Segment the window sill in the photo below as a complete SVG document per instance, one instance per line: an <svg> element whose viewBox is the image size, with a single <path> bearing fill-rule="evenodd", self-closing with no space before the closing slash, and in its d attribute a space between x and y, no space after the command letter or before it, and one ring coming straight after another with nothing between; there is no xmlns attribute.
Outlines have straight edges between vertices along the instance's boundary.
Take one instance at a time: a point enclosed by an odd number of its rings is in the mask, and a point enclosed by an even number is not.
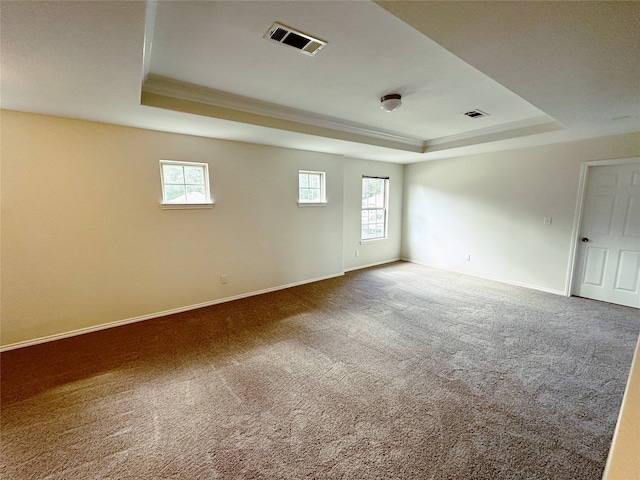
<svg viewBox="0 0 640 480"><path fill-rule="evenodd" d="M161 203L160 206L163 209L204 209L213 208L214 203L195 204L179 204L165 203Z"/></svg>
<svg viewBox="0 0 640 480"><path fill-rule="evenodd" d="M300 207L322 207L327 206L327 202L297 202L299 208Z"/></svg>
<svg viewBox="0 0 640 480"><path fill-rule="evenodd" d="M362 240L359 242L361 245L366 244L379 242L388 240L388 237L381 237L383 238L378 238Z"/></svg>

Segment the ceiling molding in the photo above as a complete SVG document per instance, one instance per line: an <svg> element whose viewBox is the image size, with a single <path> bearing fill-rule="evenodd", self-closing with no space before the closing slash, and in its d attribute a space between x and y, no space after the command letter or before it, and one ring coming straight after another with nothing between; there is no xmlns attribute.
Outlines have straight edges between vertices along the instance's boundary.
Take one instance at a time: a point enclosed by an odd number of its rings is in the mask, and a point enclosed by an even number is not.
<svg viewBox="0 0 640 480"><path fill-rule="evenodd" d="M559 130L567 128L548 115L543 115L523 120L434 139L426 140L409 137L363 125L254 99L153 74L149 74L142 88L141 102L143 105L194 114L320 136L418 153L431 152Z"/></svg>
<svg viewBox="0 0 640 480"><path fill-rule="evenodd" d="M147 78L150 72L151 54L157 9L157 0L148 0L146 4L144 36L143 55L143 68L142 77L143 81Z"/></svg>
<svg viewBox="0 0 640 480"><path fill-rule="evenodd" d="M406 144L389 141L367 136L344 132L262 115L258 115L241 111L173 97L143 91L141 95L141 105L190 114L247 124L314 136L363 144L416 153L423 153L423 147L413 147Z"/></svg>
<svg viewBox="0 0 640 480"><path fill-rule="evenodd" d="M203 115L249 123L305 133L304 125L317 128L313 130L315 135L324 132L324 136L419 153L423 153L426 145L426 140L410 137L360 124L254 99L153 74L149 74L142 88L142 104L180 111L193 110L197 103L204 107L195 108ZM159 103L166 105L172 104L172 107L160 107ZM204 106L217 107L215 108L205 108ZM171 98L175 102L168 102ZM150 100L156 104L151 105ZM188 104L180 101L191 102ZM163 101L159 102L162 96Z"/></svg>
<svg viewBox="0 0 640 480"><path fill-rule="evenodd" d="M564 125L547 115L539 116L519 121L485 128L459 134L442 137L427 141L425 151L429 152L461 147L477 144L503 140L566 129Z"/></svg>

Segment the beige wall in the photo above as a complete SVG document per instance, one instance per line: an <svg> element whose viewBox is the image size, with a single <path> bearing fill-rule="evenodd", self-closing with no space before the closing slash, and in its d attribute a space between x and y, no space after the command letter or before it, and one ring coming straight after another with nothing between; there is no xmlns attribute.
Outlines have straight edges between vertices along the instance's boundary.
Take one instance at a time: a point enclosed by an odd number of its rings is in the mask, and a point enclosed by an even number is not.
<svg viewBox="0 0 640 480"><path fill-rule="evenodd" d="M566 290L573 228L579 187L581 163L587 161L640 156L640 134L630 134L583 141L407 165L405 172L405 196L402 256L409 260L438 267L561 293ZM543 224L544 217L552 217L551 225ZM470 261L464 259L469 253Z"/></svg>
<svg viewBox="0 0 640 480"><path fill-rule="evenodd" d="M345 271L384 262L394 261L400 259L403 191L403 174L404 170L403 165L353 159L346 159L344 168L344 262ZM388 238L384 240L360 243L361 201L362 175L372 176L389 177L389 203L388 226Z"/></svg>
<svg viewBox="0 0 640 480"><path fill-rule="evenodd" d="M359 210L359 200L352 211L343 204L344 159L339 156L224 141L45 116L3 111L1 128L2 186L1 248L2 272L2 346L145 316L343 273L343 217ZM158 160L163 159L209 163L214 208L198 210L164 210L160 208L161 192ZM299 169L326 171L328 206L309 208L297 207L297 174ZM399 228L393 253L389 249L366 258L367 263L399 257ZM220 274L228 275L228 284L220 285ZM401 193L401 180L395 188Z"/></svg>

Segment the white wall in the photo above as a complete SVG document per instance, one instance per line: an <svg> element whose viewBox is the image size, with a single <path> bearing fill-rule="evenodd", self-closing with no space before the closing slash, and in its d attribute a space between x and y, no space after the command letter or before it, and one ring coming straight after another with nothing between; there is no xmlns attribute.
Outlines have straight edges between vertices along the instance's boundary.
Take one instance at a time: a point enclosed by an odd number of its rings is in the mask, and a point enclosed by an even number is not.
<svg viewBox="0 0 640 480"><path fill-rule="evenodd" d="M381 162L352 159L346 159L344 166L344 270L349 270L400 259L402 227L403 177L404 169L402 165ZM360 236L362 185L362 175L371 176L389 177L389 198L388 235L387 239L360 244Z"/></svg>
<svg viewBox="0 0 640 480"><path fill-rule="evenodd" d="M402 256L411 261L561 293L565 291L570 261L570 251L579 184L581 163L586 161L630 157L640 155L640 134L631 134L583 141L407 165L405 172L403 237ZM544 216L553 218L551 225L543 225ZM471 261L464 261L468 253Z"/></svg>

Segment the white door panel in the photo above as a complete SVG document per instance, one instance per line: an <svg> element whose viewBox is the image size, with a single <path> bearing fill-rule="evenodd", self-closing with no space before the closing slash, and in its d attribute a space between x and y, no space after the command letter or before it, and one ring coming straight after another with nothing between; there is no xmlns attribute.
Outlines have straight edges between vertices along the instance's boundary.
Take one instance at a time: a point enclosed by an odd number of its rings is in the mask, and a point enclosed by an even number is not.
<svg viewBox="0 0 640 480"><path fill-rule="evenodd" d="M581 240L578 252L576 271L573 294L598 300L640 308L640 163L635 163L606 166L597 166L589 168L581 228Z"/></svg>
<svg viewBox="0 0 640 480"><path fill-rule="evenodd" d="M604 274L606 269L607 263L608 249L588 246L585 253L586 256L584 272L583 283L596 286L602 286L604 282Z"/></svg>
<svg viewBox="0 0 640 480"><path fill-rule="evenodd" d="M638 286L640 273L640 252L634 251L622 250L620 254L615 285L614 289L630 292L638 292Z"/></svg>
<svg viewBox="0 0 640 480"><path fill-rule="evenodd" d="M640 195L630 195L628 199L628 205L626 211L626 217L622 236L640 238Z"/></svg>

